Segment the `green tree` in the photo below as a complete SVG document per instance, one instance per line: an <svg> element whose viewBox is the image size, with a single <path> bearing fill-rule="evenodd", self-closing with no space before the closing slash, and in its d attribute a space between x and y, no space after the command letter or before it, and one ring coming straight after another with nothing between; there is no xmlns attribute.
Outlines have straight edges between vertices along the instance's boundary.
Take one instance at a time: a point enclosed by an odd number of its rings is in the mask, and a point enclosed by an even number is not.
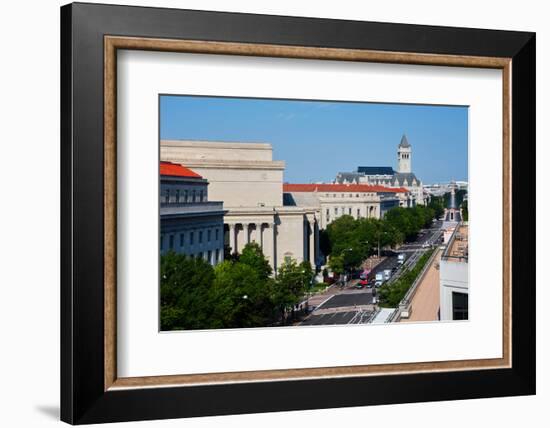
<svg viewBox="0 0 550 428"><path fill-rule="evenodd" d="M466 199L467 200L463 200L461 208L462 210L462 220L464 221L468 221L468 200Z"/></svg>
<svg viewBox="0 0 550 428"><path fill-rule="evenodd" d="M313 271L309 262L303 262L299 264L293 259L288 259L279 267L277 278L274 284L273 291L273 303L279 310L283 323L285 323L286 312L300 302L311 285L311 280L313 275Z"/></svg>
<svg viewBox="0 0 550 428"><path fill-rule="evenodd" d="M245 246L239 258L239 261L253 268L258 274L262 279L266 279L270 277L272 273L272 269L268 261L264 256L260 246L256 242L252 242L245 245Z"/></svg>
<svg viewBox="0 0 550 428"><path fill-rule="evenodd" d="M212 317L211 322L212 328L239 328L261 326L268 324L273 317L273 308L270 295L272 279L263 277L264 272L243 262L224 261L215 267L215 276L208 301L212 302Z"/></svg>
<svg viewBox="0 0 550 428"><path fill-rule="evenodd" d="M331 255L328 262L328 265L332 272L333 272L337 274L342 274L344 271L344 259L342 255Z"/></svg>
<svg viewBox="0 0 550 428"><path fill-rule="evenodd" d="M200 258L189 258L183 255L170 252L161 256L161 264L160 268L161 276L160 280L161 296L160 302L161 306L160 312L161 330L195 329L207 328L210 319L211 309L209 298L209 291L214 278L214 272L210 264Z"/></svg>

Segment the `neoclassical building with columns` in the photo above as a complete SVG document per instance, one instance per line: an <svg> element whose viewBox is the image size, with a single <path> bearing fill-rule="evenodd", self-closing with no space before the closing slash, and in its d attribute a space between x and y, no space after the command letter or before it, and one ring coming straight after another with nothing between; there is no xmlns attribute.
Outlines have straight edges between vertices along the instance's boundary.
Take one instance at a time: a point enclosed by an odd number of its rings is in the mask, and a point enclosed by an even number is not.
<svg viewBox="0 0 550 428"><path fill-rule="evenodd" d="M314 266L320 261L319 252L319 230L320 208L316 206L285 206L283 202L283 175L285 167L284 161L273 160L272 145L265 143L250 143L183 140L161 140L161 160L187 166L207 180L209 199L223 201L224 211L224 228L225 242L230 248L231 252L241 252L246 243L255 242L260 245L265 256L276 271L286 259L293 259L299 262L307 260Z"/></svg>
<svg viewBox="0 0 550 428"><path fill-rule="evenodd" d="M325 228L333 221L344 215L349 215L356 219L363 218L371 218L382 219L387 211L395 207L404 206L412 206L413 197L407 189L401 188L393 188L376 185L360 184L296 184L284 183L283 188L285 205L294 206L300 206L317 207L320 212L319 220L321 229Z"/></svg>

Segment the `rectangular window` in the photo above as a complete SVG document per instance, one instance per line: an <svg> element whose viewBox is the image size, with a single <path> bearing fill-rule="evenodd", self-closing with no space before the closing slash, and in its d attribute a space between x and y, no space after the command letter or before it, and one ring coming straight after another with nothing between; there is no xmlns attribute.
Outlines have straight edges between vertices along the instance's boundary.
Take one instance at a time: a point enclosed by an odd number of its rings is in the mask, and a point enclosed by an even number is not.
<svg viewBox="0 0 550 428"><path fill-rule="evenodd" d="M468 293L452 292L452 302L453 320L468 320Z"/></svg>
<svg viewBox="0 0 550 428"><path fill-rule="evenodd" d="M183 195L183 202L188 202L188 191L186 190L184 190Z"/></svg>
<svg viewBox="0 0 550 428"><path fill-rule="evenodd" d="M196 202L196 192L194 189L192 192L192 201L190 202L194 202L192 203Z"/></svg>
<svg viewBox="0 0 550 428"><path fill-rule="evenodd" d="M200 260L203 256L203 253L201 252L200 251L197 255L197 256Z"/></svg>
<svg viewBox="0 0 550 428"><path fill-rule="evenodd" d="M218 241L219 239L219 230L217 227L215 230L215 240Z"/></svg>
<svg viewBox="0 0 550 428"><path fill-rule="evenodd" d="M190 233L190 245L193 245L194 243L194 233L192 230Z"/></svg>
<svg viewBox="0 0 550 428"><path fill-rule="evenodd" d="M207 259L210 264L214 264L212 258L212 251L209 250L208 253L208 259Z"/></svg>
<svg viewBox="0 0 550 428"><path fill-rule="evenodd" d="M180 233L180 247L184 247L184 233Z"/></svg>
<svg viewBox="0 0 550 428"><path fill-rule="evenodd" d="M215 263L219 262L220 260L220 253L219 249L216 249L215 254Z"/></svg>
<svg viewBox="0 0 550 428"><path fill-rule="evenodd" d="M334 210L336 217L338 214L338 207L335 207Z"/></svg>
<svg viewBox="0 0 550 428"><path fill-rule="evenodd" d="M180 202L180 191L178 188L176 191L175 202L178 203Z"/></svg>
<svg viewBox="0 0 550 428"><path fill-rule="evenodd" d="M348 214L351 215L352 213L352 209L350 206L348 209Z"/></svg>
<svg viewBox="0 0 550 428"><path fill-rule="evenodd" d="M170 235L169 238L169 248L171 251L174 247L174 235Z"/></svg>
<svg viewBox="0 0 550 428"><path fill-rule="evenodd" d="M162 252L164 245L164 235L161 234L160 239L160 249Z"/></svg>
<svg viewBox="0 0 550 428"><path fill-rule="evenodd" d="M168 203L170 202L170 191L171 190L167 189L165 191L165 202Z"/></svg>
<svg viewBox="0 0 550 428"><path fill-rule="evenodd" d="M357 218L360 218L361 217L360 210L358 207L357 212Z"/></svg>
<svg viewBox="0 0 550 428"><path fill-rule="evenodd" d="M198 240L199 244L202 244L203 236L203 231L199 231L199 236Z"/></svg>
<svg viewBox="0 0 550 428"><path fill-rule="evenodd" d="M207 241L210 242L211 240L211 231L212 230L208 229L207 234Z"/></svg>

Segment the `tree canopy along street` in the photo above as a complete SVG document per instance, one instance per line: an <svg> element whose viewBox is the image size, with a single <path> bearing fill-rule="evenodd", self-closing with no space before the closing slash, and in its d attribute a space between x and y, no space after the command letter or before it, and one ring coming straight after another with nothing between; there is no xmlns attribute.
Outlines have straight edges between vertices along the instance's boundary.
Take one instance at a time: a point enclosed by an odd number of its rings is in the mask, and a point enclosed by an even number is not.
<svg viewBox="0 0 550 428"><path fill-rule="evenodd" d="M251 243L246 245L242 253L213 267L201 258L192 258L171 252L161 256L161 330L168 330L257 327L286 324L288 313L300 302L310 285L314 273L308 261L298 264L293 260L286 261L279 270L277 278L273 277L271 268L257 243Z"/></svg>
<svg viewBox="0 0 550 428"><path fill-rule="evenodd" d="M256 242L246 244L241 254L234 254L214 267L202 259L169 252L161 256L161 305L160 310L161 330L218 329L293 325L360 324L371 322L381 307L396 306L429 256L428 250L439 241L441 223L434 220L443 202L442 198L427 206L418 206L411 208L395 208L388 211L383 219L355 219L345 215L332 222L322 234L322 247L330 270L349 279L311 297L318 288L313 281L315 274L309 262L300 263L288 258L275 273ZM365 287L359 284L358 271L366 267L366 260L375 260L376 264L362 281L371 284L379 274L384 273L384 285L379 289L371 286Z"/></svg>
<svg viewBox="0 0 550 428"><path fill-rule="evenodd" d="M442 222L435 219L443 214L444 197L436 198L428 207L420 206L412 208L395 208L387 212L384 219L354 219L349 216L343 216L331 223L323 235L324 250L329 254L329 267L336 273L345 273L348 280L340 286L332 285L332 295L313 308L311 313L300 325L357 324L371 323L382 308L397 306L429 258L433 247L440 242ZM365 267L365 260L369 257L377 259L378 263L371 269L366 278L368 287L360 286L361 281L352 273ZM375 278L382 274L388 274L379 290L372 285Z"/></svg>

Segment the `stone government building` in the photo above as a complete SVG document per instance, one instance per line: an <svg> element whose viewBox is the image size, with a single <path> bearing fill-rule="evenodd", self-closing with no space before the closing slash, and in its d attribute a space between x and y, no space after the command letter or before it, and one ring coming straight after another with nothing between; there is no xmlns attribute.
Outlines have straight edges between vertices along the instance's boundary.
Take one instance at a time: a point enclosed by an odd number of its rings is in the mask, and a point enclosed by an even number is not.
<svg viewBox="0 0 550 428"><path fill-rule="evenodd" d="M161 160L181 164L207 179L209 183L209 195L212 199L223 201L225 210L224 223L226 242L233 252L240 252L247 243L255 241L260 245L264 254L273 268L277 269L285 259L291 258L301 262L308 259L314 267L320 261L318 245L319 220L319 208L313 207L284 206L283 201L283 174L285 167L284 161L272 160L272 145L264 143L250 143L174 140L161 140Z"/></svg>
<svg viewBox="0 0 550 428"><path fill-rule="evenodd" d="M291 184L282 182L286 162L273 159L273 147L267 143L251 143L184 140L161 140L161 161L176 164L192 171L208 182L208 195L212 200L223 201L223 224L225 245L229 246L232 252L240 252L248 242L257 242L275 271L286 259L294 259L299 263L306 260L314 267L322 264L323 258L319 248L319 230L326 227L329 223L344 214L351 215L355 218L381 218L388 209L398 206L414 206L415 198L411 191L404 187L392 187L370 184Z"/></svg>
<svg viewBox="0 0 550 428"><path fill-rule="evenodd" d="M208 201L208 181L194 171L181 165L167 162L160 162L160 253L163 254L170 250L190 256L203 258L213 265L223 261L224 253L224 241L223 236L224 218L223 201Z"/></svg>
<svg viewBox="0 0 550 428"><path fill-rule="evenodd" d="M333 182L340 184L366 184L379 185L397 188L405 188L412 194L415 204L419 204L423 205L427 203L427 196L424 192L422 183L412 171L412 147L405 134L403 135L397 149L397 172L390 166L359 166L356 172L339 172ZM400 206L410 206L403 203Z"/></svg>
<svg viewBox="0 0 550 428"><path fill-rule="evenodd" d="M400 206L412 206L412 198L408 190L401 188L390 188L376 185L354 184L294 184L284 183L283 188L285 205L304 206L313 206L318 208L320 212L320 229L326 228L330 223L343 215L349 215L355 218L382 218L389 209Z"/></svg>

